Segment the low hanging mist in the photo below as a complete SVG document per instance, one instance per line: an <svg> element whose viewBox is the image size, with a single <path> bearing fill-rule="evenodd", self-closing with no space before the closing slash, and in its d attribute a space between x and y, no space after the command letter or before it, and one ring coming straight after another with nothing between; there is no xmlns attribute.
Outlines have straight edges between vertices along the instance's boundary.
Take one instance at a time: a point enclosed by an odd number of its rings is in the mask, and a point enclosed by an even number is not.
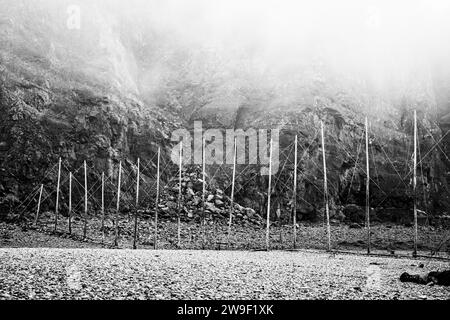
<svg viewBox="0 0 450 320"><path fill-rule="evenodd" d="M19 51L24 46L49 60L52 68L70 70L81 85L87 85L91 82L105 88L113 87L126 94L136 95L151 105L169 105L176 110L180 108L189 119L199 108L211 104L232 108L243 103L258 104L251 96L257 95L265 104L291 108L314 104L318 94L335 96L344 93L356 100L349 104L356 108L363 107L380 116L380 111L389 113L393 104L399 105L406 99L409 106L435 111L446 107L436 105L433 80L448 69L450 23L447 17L450 13L450 4L446 1L322 1L236 1L179 0L161 1L152 0L110 1L14 1L2 0L3 21L15 21L4 34L3 42ZM69 28L74 13L79 27ZM176 91L179 98L167 97L171 91Z"/></svg>

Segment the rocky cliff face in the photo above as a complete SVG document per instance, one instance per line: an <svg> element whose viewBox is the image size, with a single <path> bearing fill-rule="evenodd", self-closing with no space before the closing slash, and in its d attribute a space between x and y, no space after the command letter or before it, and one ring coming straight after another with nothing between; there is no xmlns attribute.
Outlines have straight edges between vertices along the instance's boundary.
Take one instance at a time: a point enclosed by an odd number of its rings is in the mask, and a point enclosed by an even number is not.
<svg viewBox="0 0 450 320"><path fill-rule="evenodd" d="M205 128L281 128L280 146L287 147L297 133L301 152L298 215L306 218L319 216L323 206L320 134L320 120L325 120L328 170L333 214L338 218L348 204L364 205L365 195L365 161L363 139L365 114L371 121L371 203L381 213L402 211L409 216L412 205L411 181L412 157L412 124L413 110L418 109L420 153L424 158L419 167L419 198L421 209L432 214L446 214L450 207L448 148L449 135L440 149L432 147L448 128L445 108L439 121L436 109L440 103L425 72L416 81L403 84L394 90L378 89L357 77L349 77L328 68L320 60L308 62L294 70L273 70L267 65L249 64L245 57L230 62L225 53L198 47L194 50L175 40L167 40L167 30L151 30L136 23L136 16L119 16L103 6L82 2L83 26L80 30L67 28L67 6L71 3L63 1L12 1L2 0L0 12L0 196L4 210L11 199L22 199L42 177L44 172L62 157L65 165L77 167L85 160L98 170L112 173L114 164L121 160L130 165L138 159L152 159L160 145L166 158L170 150L170 135L174 129L184 126L191 127L194 120L202 120ZM242 205L259 210L264 206L265 181L262 177L245 184L251 177L251 171L237 180L240 187L236 198ZM279 205L288 217L290 192L277 185L274 190L274 216ZM288 184L292 177L288 166L275 177ZM220 176L216 183L224 183Z"/></svg>
<svg viewBox="0 0 450 320"><path fill-rule="evenodd" d="M328 175L331 198L332 215L337 219L343 219L345 213L359 206L357 222L364 222L365 189L366 167L364 117L368 117L370 125L369 151L371 180L370 184L371 204L376 218L381 220L410 221L412 217L413 195L412 191L414 110L418 112L418 179L417 196L420 209L431 216L446 214L450 206L449 188L447 175L448 169L448 135L441 139L447 131L444 117L440 117L439 107L445 110L437 99L431 80L424 73L422 79L405 84L394 93L387 94L368 85L358 85L358 78L349 79L319 66L311 65L299 75L284 74L285 83L272 83L263 87L256 81L248 87L242 87L235 97L239 102L232 108L221 108L219 103L211 103L196 114L198 120L202 120L212 126L227 126L241 128L277 128L281 130L280 147L285 149L293 142L295 134L299 136L300 163L299 202L298 217L320 217L323 213L323 176L320 134L320 121L324 120ZM289 186L276 186L272 196L274 217L278 205L285 209L284 216L289 217L292 177L284 171L275 176ZM255 185L244 183L249 190L240 191L239 198L248 204L250 199L257 199L259 194L267 191ZM285 169L293 171L292 164ZM292 154L288 163L293 164ZM230 111L234 115L230 120Z"/></svg>
<svg viewBox="0 0 450 320"><path fill-rule="evenodd" d="M35 3L2 1L0 19L0 109L1 115L0 122L1 198L23 199L35 183L43 178L45 172L62 157L65 166L75 168L86 160L89 165L110 174L119 160L136 162L137 157L153 159L160 145L165 153L170 132L179 125L178 118L154 106L146 105L138 95L132 75L134 68L131 50L120 41L120 34L113 32L111 19L93 6L83 22L90 26L81 30L69 30L66 26L66 10L68 3L57 3L50 1L39 1Z"/></svg>

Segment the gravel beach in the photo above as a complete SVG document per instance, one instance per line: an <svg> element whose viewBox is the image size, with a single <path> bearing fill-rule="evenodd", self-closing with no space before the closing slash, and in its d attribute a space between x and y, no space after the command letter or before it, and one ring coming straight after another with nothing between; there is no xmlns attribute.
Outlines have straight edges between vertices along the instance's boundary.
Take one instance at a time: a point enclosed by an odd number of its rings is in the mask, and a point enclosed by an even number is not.
<svg viewBox="0 0 450 320"><path fill-rule="evenodd" d="M0 299L229 299L233 300L248 299L450 299L450 288L441 286L427 286L399 282L401 272L421 273L449 268L448 262L432 261L423 261L419 259L369 257L343 254L332 254L308 250L287 252L237 251L170 251L88 249L2 248L0 252Z"/></svg>

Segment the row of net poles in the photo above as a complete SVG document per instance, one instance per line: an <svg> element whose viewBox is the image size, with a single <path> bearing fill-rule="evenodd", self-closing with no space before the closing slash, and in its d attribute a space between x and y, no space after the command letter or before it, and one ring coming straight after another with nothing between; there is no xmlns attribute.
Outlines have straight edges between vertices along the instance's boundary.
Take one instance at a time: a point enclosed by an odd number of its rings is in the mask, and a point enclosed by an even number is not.
<svg viewBox="0 0 450 320"><path fill-rule="evenodd" d="M370 185L369 160L369 141L368 134L369 136L368 129L368 119L366 116L365 121L365 130L366 152L366 216L367 238L367 254L370 254L371 250L371 240L370 219L370 201L369 197Z"/></svg>
<svg viewBox="0 0 450 320"><path fill-rule="evenodd" d="M42 184L41 183L40 189L38 202L37 209L34 222L34 225L36 228L38 220L40 211L42 197L44 185Z"/></svg>
<svg viewBox="0 0 450 320"><path fill-rule="evenodd" d="M140 160L138 157L137 163L136 192L135 212L134 221L134 226L133 245L133 249L137 249L137 245L138 227L138 213L139 197L140 177Z"/></svg>
<svg viewBox="0 0 450 320"><path fill-rule="evenodd" d="M298 162L298 135L296 135L295 138L295 143L294 164L294 172L293 179L294 177L293 188L293 248L296 249L297 235L297 219L296 221L297 215L297 181L298 165L297 160Z"/></svg>
<svg viewBox="0 0 450 320"><path fill-rule="evenodd" d="M104 200L104 196L105 188L104 190L105 184L105 177L104 172L102 172L101 181L101 222L102 238L102 242L106 241L105 240L106 235L105 234L105 211Z"/></svg>
<svg viewBox="0 0 450 320"><path fill-rule="evenodd" d="M85 196L84 211L84 219L83 234L83 238L86 239L87 235L87 227L88 209L88 198L87 179L87 165L85 160L84 163L84 178L85 176L84 183Z"/></svg>
<svg viewBox="0 0 450 320"><path fill-rule="evenodd" d="M272 185L271 187L272 177L272 160L273 142L272 133L271 135L270 145L269 160L269 171L268 192L267 210L266 223L266 250L269 251L270 247L269 241L270 233L270 213L271 191Z"/></svg>
<svg viewBox="0 0 450 320"><path fill-rule="evenodd" d="M205 196L206 190L206 160L205 139L203 136L202 143L202 218L201 222L202 244L202 249L205 249L205 242L206 222L205 208L206 202Z"/></svg>
<svg viewBox="0 0 450 320"><path fill-rule="evenodd" d="M326 154L325 148L324 127L323 120L322 122L321 120L322 152L323 160L324 182L324 197L326 216L327 226L326 231L327 229L327 250L331 252L331 230L330 225L329 204L328 188L327 179Z"/></svg>
<svg viewBox="0 0 450 320"><path fill-rule="evenodd" d="M72 232L71 220L72 212L72 172L69 172L69 198L68 223L68 231L70 235Z"/></svg>
<svg viewBox="0 0 450 320"><path fill-rule="evenodd" d="M114 219L115 229L114 246L117 247L118 245L119 232L119 228L118 224L119 220L118 217L120 209L120 204L121 184L122 166L122 162L120 160L119 164L118 181L117 197L116 208L116 214Z"/></svg>
<svg viewBox="0 0 450 320"><path fill-rule="evenodd" d="M61 163L62 161L60 157L59 159L58 165L58 169L57 188L56 198L55 217L55 221L54 230L55 234L57 230L58 217L59 211L59 199L60 187L61 169Z"/></svg>
<svg viewBox="0 0 450 320"><path fill-rule="evenodd" d="M414 245L413 256L417 256L417 244L418 232L417 211L417 200L416 191L417 179L416 175L417 159L417 113L415 109L414 111L414 157L413 178L413 186L414 214Z"/></svg>
<svg viewBox="0 0 450 320"><path fill-rule="evenodd" d="M234 199L235 185L236 167L237 147L236 141L236 137L234 137L234 146L233 163L232 184L232 188L230 198L230 203L229 218L228 225L227 242L227 246L229 249L230 242L232 219L234 208Z"/></svg>
<svg viewBox="0 0 450 320"><path fill-rule="evenodd" d="M88 205L87 174L87 165L85 160L84 165L84 219L83 236L85 240L87 236L87 230L88 224L87 220L88 212ZM68 216L67 220L68 226L68 233L72 235L72 218L73 204L72 200L73 192L73 181L74 177L72 172L69 172L69 189L68 212ZM101 179L101 223L102 237L102 241L104 241L105 237L104 223L105 219L104 193L104 187L105 179L104 172L102 172ZM55 226L56 229L56 223Z"/></svg>
<svg viewBox="0 0 450 320"><path fill-rule="evenodd" d="M179 159L179 187L178 200L177 221L177 245L179 249L181 245L181 212L182 186L182 167L183 147L183 141L180 142Z"/></svg>
<svg viewBox="0 0 450 320"><path fill-rule="evenodd" d="M154 227L154 247L155 251L157 249L158 231L158 216L159 202L160 182L160 160L161 150L159 146L158 150L157 169L157 173L156 194L155 210Z"/></svg>

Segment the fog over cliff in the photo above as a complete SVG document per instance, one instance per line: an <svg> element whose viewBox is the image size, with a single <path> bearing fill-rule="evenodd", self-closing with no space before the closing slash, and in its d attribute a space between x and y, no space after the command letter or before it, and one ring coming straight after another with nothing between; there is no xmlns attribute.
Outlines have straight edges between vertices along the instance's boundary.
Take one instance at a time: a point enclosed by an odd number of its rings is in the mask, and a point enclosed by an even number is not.
<svg viewBox="0 0 450 320"><path fill-rule="evenodd" d="M87 159L95 168L112 174L118 162L127 160L130 166L138 159L153 159L160 145L166 155L170 153L170 134L179 127L192 129L194 120L202 121L205 128L260 128L281 129L280 146L284 149L298 134L301 149L311 147L301 169L318 186L323 173L313 165L321 162L320 143L314 139L322 119L326 125L332 197L336 203L364 203L364 171L354 170L355 158L364 128L364 117L368 115L373 139L373 166L377 168L379 192L370 193L379 202L388 194L388 200L382 204L394 207L409 208L411 203L409 179L414 110L418 110L420 146L427 157L423 162L423 185L432 195L423 200L423 207L441 213L449 207L450 135L445 136L450 124L450 1L396 1L344 0L340 1L210 0L128 0L0 0L0 111L7 116L0 118L0 159L3 165L0 196L26 194L26 186L40 178L45 170L61 156L67 164L75 166ZM322 196L305 180L301 197L310 203L322 204ZM262 188L261 183L237 196L254 200Z"/></svg>
<svg viewBox="0 0 450 320"><path fill-rule="evenodd" d="M283 100L298 102L298 92L313 81L333 82L342 89L368 93L361 103L378 112L381 104L416 94L419 100L431 100L433 72L448 69L450 46L447 40L450 35L450 4L446 1L314 1L218 1L197 0L187 1L176 0L162 1L153 0L109 1L57 1L53 0L23 1L2 0L2 19L15 21L15 26L22 23L20 33L6 32L15 47L22 41L29 50L47 54L48 59L55 59L66 69L77 74L87 73L90 79L99 79L153 103L157 103L172 84L182 77L195 84L206 80L214 93L222 98L226 95L231 104L239 104L242 100L237 91L244 87L258 87L265 91L273 90L283 96ZM79 13L80 29L68 27L73 16ZM77 5L80 12L70 10Z"/></svg>

